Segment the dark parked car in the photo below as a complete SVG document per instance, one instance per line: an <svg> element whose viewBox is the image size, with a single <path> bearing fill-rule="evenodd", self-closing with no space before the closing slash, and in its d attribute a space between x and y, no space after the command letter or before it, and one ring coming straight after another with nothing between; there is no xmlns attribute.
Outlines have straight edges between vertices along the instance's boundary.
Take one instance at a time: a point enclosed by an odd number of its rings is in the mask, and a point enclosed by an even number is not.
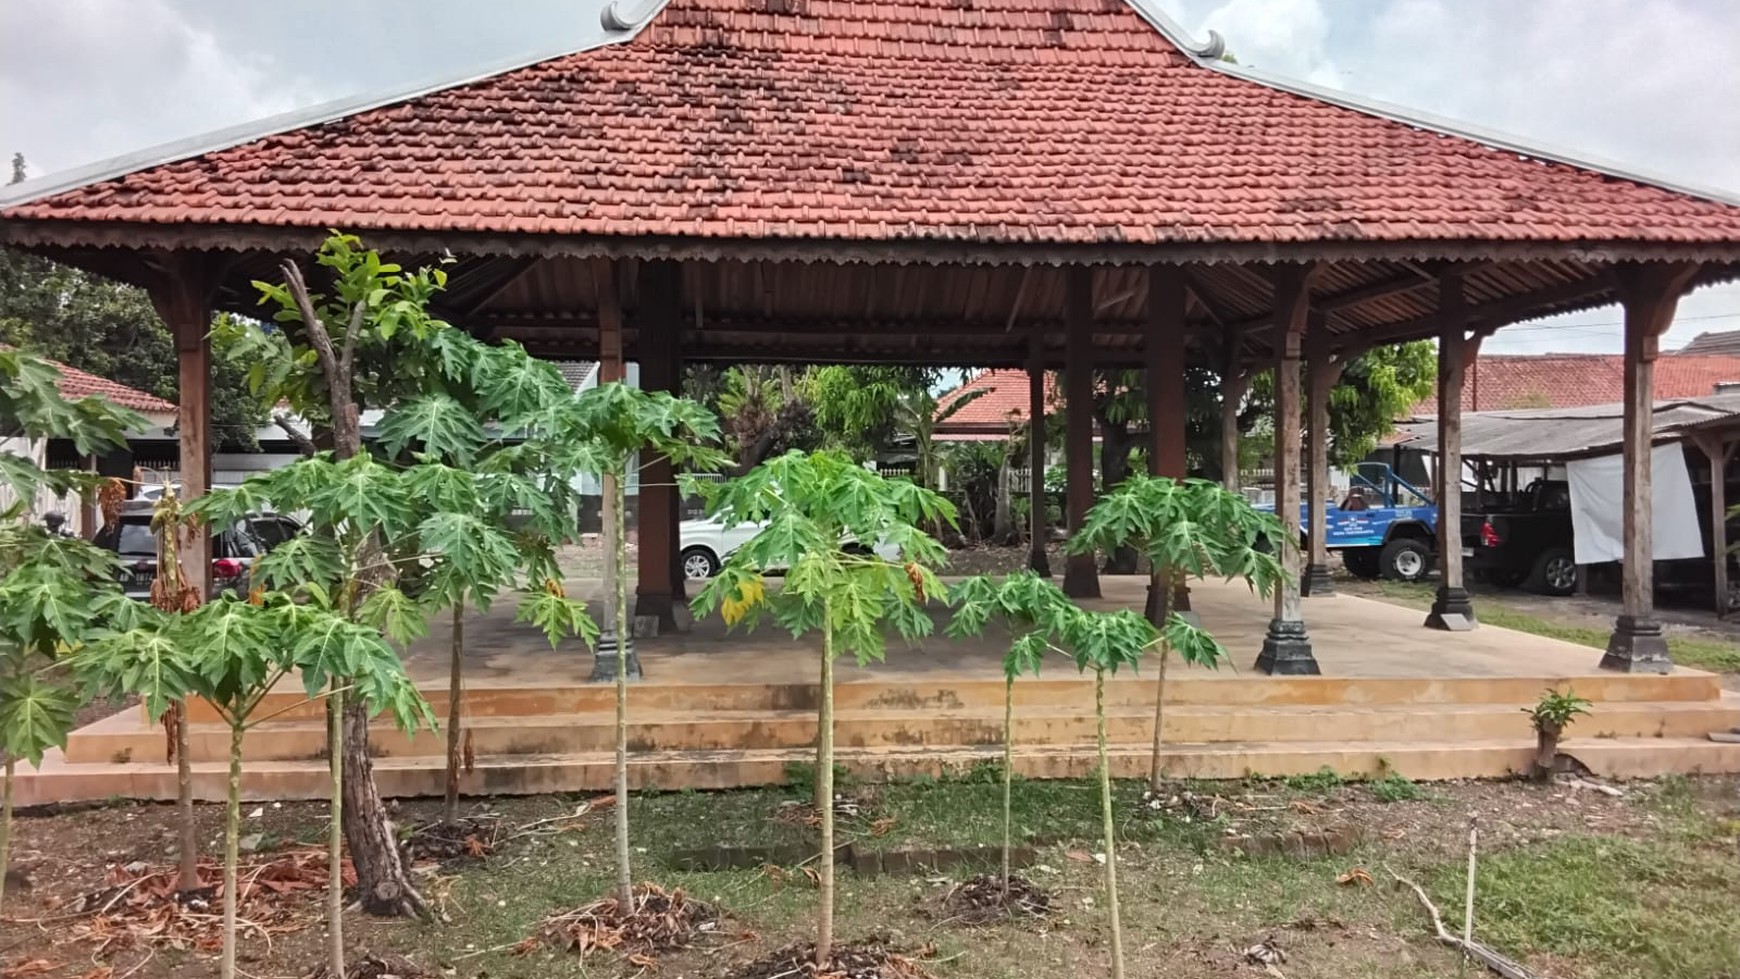
<svg viewBox="0 0 1740 979"><path fill-rule="evenodd" d="M214 535L211 570L213 591L246 593L252 560L301 532L301 525L291 517L277 514L253 514ZM105 525L93 539L96 545L116 552L122 564L120 580L125 592L131 597L147 601L158 570L156 538L151 528L152 513L149 507L136 505L124 508L117 522Z"/></svg>
<svg viewBox="0 0 1740 979"><path fill-rule="evenodd" d="M1547 595L1569 595L1575 588L1577 571L1574 556L1570 493L1567 481L1542 479L1527 485L1512 503L1464 514L1462 523L1464 552L1468 572L1498 585L1517 586Z"/></svg>

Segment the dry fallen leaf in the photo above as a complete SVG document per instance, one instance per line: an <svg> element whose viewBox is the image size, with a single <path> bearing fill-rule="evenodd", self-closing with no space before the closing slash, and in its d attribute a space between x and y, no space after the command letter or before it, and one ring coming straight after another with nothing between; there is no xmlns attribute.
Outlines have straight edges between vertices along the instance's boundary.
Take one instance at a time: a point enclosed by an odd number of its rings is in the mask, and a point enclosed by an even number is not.
<svg viewBox="0 0 1740 979"><path fill-rule="evenodd" d="M1075 850L1070 850L1065 853L1065 857L1071 861L1085 863L1093 862L1094 857L1085 851Z"/></svg>
<svg viewBox="0 0 1740 979"><path fill-rule="evenodd" d="M1360 867L1355 867L1336 877L1337 884L1345 886L1353 885L1364 886L1371 886L1374 882L1369 872Z"/></svg>
<svg viewBox="0 0 1740 979"><path fill-rule="evenodd" d="M888 816L876 820L870 824L870 832L872 837L880 837L885 835L893 828L897 821L895 816Z"/></svg>
<svg viewBox="0 0 1740 979"><path fill-rule="evenodd" d="M24 962L11 968L6 975L10 977L44 976L59 969L61 964L38 958Z"/></svg>

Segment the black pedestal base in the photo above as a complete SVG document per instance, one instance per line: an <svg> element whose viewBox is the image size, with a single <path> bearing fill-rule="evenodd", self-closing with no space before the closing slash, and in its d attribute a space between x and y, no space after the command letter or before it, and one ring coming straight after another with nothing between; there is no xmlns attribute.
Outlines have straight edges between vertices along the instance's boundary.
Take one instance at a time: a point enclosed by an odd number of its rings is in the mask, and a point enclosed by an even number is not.
<svg viewBox="0 0 1740 979"><path fill-rule="evenodd" d="M637 592L633 612L633 619L653 618L657 620L658 635L678 631L678 623L675 615L676 601L672 593L646 592Z"/></svg>
<svg viewBox="0 0 1740 979"><path fill-rule="evenodd" d="M1092 554L1086 555L1072 555L1066 559L1062 589L1066 595L1072 598L1101 598L1101 590L1099 578Z"/></svg>
<svg viewBox="0 0 1740 979"><path fill-rule="evenodd" d="M1664 674L1670 672L1673 666L1660 625L1653 618L1621 615L1617 619L1605 653L1600 663L1601 668L1630 673Z"/></svg>
<svg viewBox="0 0 1740 979"><path fill-rule="evenodd" d="M1303 597L1324 596L1334 594L1334 586L1327 564L1314 563L1307 566L1301 581L1301 593Z"/></svg>
<svg viewBox="0 0 1740 979"><path fill-rule="evenodd" d="M1040 576L1048 578L1052 576L1049 558L1043 543L1031 547L1028 562L1028 568Z"/></svg>
<svg viewBox="0 0 1740 979"><path fill-rule="evenodd" d="M617 668L617 638L614 632L606 631L600 635L595 653L594 665L590 678L591 682L615 682ZM642 670L631 636L626 643L626 675L629 680L638 680L642 678Z"/></svg>
<svg viewBox="0 0 1740 979"><path fill-rule="evenodd" d="M1461 587L1439 587L1425 623L1425 627L1450 631L1469 631L1476 627L1477 622L1469 593Z"/></svg>
<svg viewBox="0 0 1740 979"><path fill-rule="evenodd" d="M1257 670L1276 676L1320 675L1321 671L1314 657L1304 622L1272 619L1256 664Z"/></svg>

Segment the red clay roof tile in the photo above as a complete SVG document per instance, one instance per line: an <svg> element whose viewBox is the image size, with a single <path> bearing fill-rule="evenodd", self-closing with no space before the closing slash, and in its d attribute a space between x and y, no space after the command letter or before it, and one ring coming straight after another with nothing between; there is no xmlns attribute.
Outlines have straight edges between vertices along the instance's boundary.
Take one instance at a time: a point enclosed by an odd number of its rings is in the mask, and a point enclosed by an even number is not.
<svg viewBox="0 0 1740 979"><path fill-rule="evenodd" d="M1462 408L1468 411L1531 408L1566 408L1617 403L1623 399L1623 358L1619 355L1577 354L1550 354L1542 355L1480 355L1462 392ZM1716 384L1740 381L1740 356L1672 355L1656 359L1653 380L1654 397L1658 400L1702 397L1716 393ZM1436 394L1413 407L1416 415L1436 415Z"/></svg>
<svg viewBox="0 0 1740 979"><path fill-rule="evenodd" d="M49 361L60 373L57 388L62 397L72 400L94 396L103 398L115 404L135 411L155 413L175 413L179 410L176 404L146 392L70 366L56 361ZM10 350L10 345L0 345Z"/></svg>
<svg viewBox="0 0 1740 979"><path fill-rule="evenodd" d="M1555 242L1740 240L1740 208L1453 138L1223 74L1192 63L1125 3L1105 0L982 0L960 3L812 0L770 8L768 0L674 0L638 38L21 204L4 218L174 222L575 234L963 239L1014 242L1266 242L1511 239Z"/></svg>

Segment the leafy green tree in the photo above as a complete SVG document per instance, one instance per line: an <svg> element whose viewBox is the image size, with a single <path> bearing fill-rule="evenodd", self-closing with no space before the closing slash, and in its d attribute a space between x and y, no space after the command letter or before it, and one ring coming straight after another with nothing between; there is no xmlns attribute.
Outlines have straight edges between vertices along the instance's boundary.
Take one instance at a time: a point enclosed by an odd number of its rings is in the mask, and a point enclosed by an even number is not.
<svg viewBox="0 0 1740 979"><path fill-rule="evenodd" d="M68 402L57 389L58 370L38 356L16 349L0 349L0 489L5 491L0 509L0 755L4 760L3 798L0 802L0 902L4 897L3 874L9 855L15 765L19 759L38 766L47 749L64 747L80 697L65 656L100 628L128 623L134 610L116 583L118 566L113 554L79 539L51 534L33 510L39 496L94 491L94 477L84 472L45 469L14 449L47 438L69 438L81 453L104 452L123 444L125 430L141 423L137 415L95 397Z"/></svg>
<svg viewBox="0 0 1740 979"><path fill-rule="evenodd" d="M1067 548L1075 554L1130 546L1151 562L1148 619L1164 630L1160 642L1150 783L1156 792L1161 788L1164 705L1168 659L1174 650L1189 664L1216 666L1225 651L1199 630L1177 631L1170 624L1177 616L1166 611L1167 600L1186 579L1212 576L1244 581L1265 599L1283 582L1286 572L1269 546L1271 542L1289 542L1285 528L1274 514L1257 510L1240 494L1228 491L1216 483L1197 479L1179 480L1136 474L1128 477L1092 508L1081 530L1072 536Z"/></svg>
<svg viewBox="0 0 1740 979"><path fill-rule="evenodd" d="M321 430L333 451L257 477L203 507L209 518L270 506L282 512L309 511L308 533L276 549L259 563L269 585L320 589L330 595L341 617L408 636L426 611L397 582L405 570L437 560L435 595L446 601L491 592L515 559L515 541L490 517L521 506L548 507L555 481L504 465L480 479L468 471L489 438L482 419L497 419L502 431L571 393L552 364L532 358L518 345L488 346L429 314L429 303L446 281L438 267L406 271L364 248L354 236L334 235L315 256L332 281L331 294L312 294L298 264L285 262L283 284L256 283L286 340L283 356L258 327L246 326L226 339L234 355L247 361L251 386L271 402L284 400ZM372 777L366 703L329 700L329 711L342 714L342 738L335 748L335 785L342 786L343 825L365 909L377 914L422 914L426 905L409 880ZM587 621L582 605L562 595L551 551L522 566L526 588L520 612L556 634ZM380 429L390 464L363 453L358 419L363 408L386 408Z"/></svg>
<svg viewBox="0 0 1740 979"><path fill-rule="evenodd" d="M405 673L397 656L379 630L350 620L329 602L325 589L312 588L295 597L283 591L251 601L226 596L185 614L143 613L140 622L88 644L79 654L79 665L102 689L139 695L150 717L158 720L177 699L197 695L211 704L230 729L223 883L223 945L220 972L224 979L236 977L236 925L237 875L243 745L247 730L281 711L256 719L257 710L282 679L298 674L310 701L347 690L371 712L386 709L407 730L433 719ZM342 900L341 856L336 845L329 847L329 908ZM343 975L341 920L329 910L336 974ZM343 676L343 685L328 690L328 680Z"/></svg>
<svg viewBox="0 0 1740 979"><path fill-rule="evenodd" d="M801 387L812 408L823 448L843 450L859 461L871 460L889 448L903 429L900 419L904 416L910 425L913 396L926 395L936 380L936 371L922 368L881 366L827 366L808 370Z"/></svg>
<svg viewBox="0 0 1740 979"><path fill-rule="evenodd" d="M861 665L884 658L886 626L908 639L929 634L935 626L924 608L928 600L946 601L946 594L933 569L946 559L942 545L919 528L939 521L954 522L954 507L937 494L904 480L886 479L863 468L842 452L793 453L766 462L745 476L717 486L702 487L714 512L728 522L765 522L765 527L736 551L692 603L697 617L719 609L728 625L756 626L765 615L796 637L819 631L822 640L816 777L821 836L816 972L827 972L832 948L834 888L833 720L835 656L850 652ZM778 590L765 590L763 575L783 568L786 577ZM899 554L899 561L883 560L874 551L891 547Z"/></svg>
<svg viewBox="0 0 1740 979"><path fill-rule="evenodd" d="M179 376L174 340L143 289L103 279L19 249L0 248L0 342L35 350L42 356L172 401L177 399ZM270 420L267 407L248 391L244 371L232 362L214 359L210 393L214 441L243 450L256 447L256 430Z"/></svg>
<svg viewBox="0 0 1740 979"><path fill-rule="evenodd" d="M610 606L607 624L616 634L615 683L616 734L615 742L617 898L622 909L634 910L629 830L628 729L627 713L628 639L631 629L626 578L625 491L629 468L640 452L649 451L669 459L675 465L709 469L725 463L724 453L713 447L719 435L717 418L700 404L664 392L640 390L618 381L591 387L572 399L562 400L526 419L529 452L536 457L554 462L563 470L592 472L602 476L606 491L613 495L612 520L608 528L606 579Z"/></svg>

